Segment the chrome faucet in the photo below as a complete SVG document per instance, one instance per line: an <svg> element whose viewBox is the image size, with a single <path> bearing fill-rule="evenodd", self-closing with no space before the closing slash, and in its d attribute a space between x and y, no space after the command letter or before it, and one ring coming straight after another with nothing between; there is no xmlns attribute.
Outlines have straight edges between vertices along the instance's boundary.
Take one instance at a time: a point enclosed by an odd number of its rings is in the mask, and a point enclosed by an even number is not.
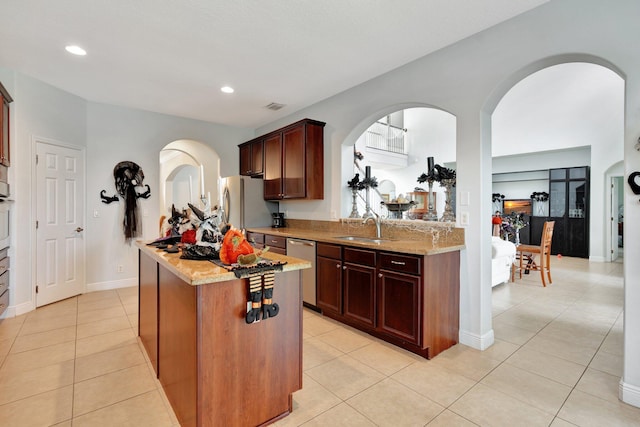
<svg viewBox="0 0 640 427"><path fill-rule="evenodd" d="M373 220L375 224L376 228L376 237L377 239L381 239L381 224L382 220L380 216L380 215L375 212L371 212L375 215L372 217L368 217L364 219L363 224L366 224L369 220Z"/></svg>

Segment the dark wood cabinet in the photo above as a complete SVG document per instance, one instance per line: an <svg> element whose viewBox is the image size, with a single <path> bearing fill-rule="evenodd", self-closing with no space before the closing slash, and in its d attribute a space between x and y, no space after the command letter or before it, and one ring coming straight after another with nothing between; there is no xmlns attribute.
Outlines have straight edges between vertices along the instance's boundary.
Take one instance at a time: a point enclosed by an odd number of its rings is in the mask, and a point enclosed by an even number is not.
<svg viewBox="0 0 640 427"><path fill-rule="evenodd" d="M345 247L343 250L343 316L351 321L371 327L376 327L376 251Z"/></svg>
<svg viewBox="0 0 640 427"><path fill-rule="evenodd" d="M429 359L457 343L459 328L459 252L450 252L426 256L403 254L318 242L316 263L317 285L317 306L323 314L376 336Z"/></svg>
<svg viewBox="0 0 640 427"><path fill-rule="evenodd" d="M263 174L263 139L257 139L239 145L240 157L240 175L255 177L261 177Z"/></svg>
<svg viewBox="0 0 640 427"><path fill-rule="evenodd" d="M322 243L318 242L316 249L317 253L316 262L317 307L326 313L342 314L342 250L341 246Z"/></svg>
<svg viewBox="0 0 640 427"><path fill-rule="evenodd" d="M378 304L379 316L378 327L380 331L414 344L419 344L421 335L421 308L420 304L421 296L421 257L416 257L390 253L381 253L380 257L379 274L379 300Z"/></svg>
<svg viewBox="0 0 640 427"><path fill-rule="evenodd" d="M264 200L277 200L281 198L282 194L282 134L279 132L265 138L264 143Z"/></svg>
<svg viewBox="0 0 640 427"><path fill-rule="evenodd" d="M249 243L254 247L258 249L260 249L264 248L265 236L263 233L260 233L247 231L246 234L246 238Z"/></svg>
<svg viewBox="0 0 640 427"><path fill-rule="evenodd" d="M271 235L264 234L264 245L269 247L271 252L278 253L276 254L286 255L286 238L281 236Z"/></svg>
<svg viewBox="0 0 640 427"><path fill-rule="evenodd" d="M264 200L301 199L323 199L324 193L323 130L325 123L309 119L305 119L264 136Z"/></svg>
<svg viewBox="0 0 640 427"><path fill-rule="evenodd" d="M1 131L0 136L0 164L7 167L10 167L10 110L9 105L13 100L1 83L0 84L0 99L2 106L2 113L0 116L0 127Z"/></svg>

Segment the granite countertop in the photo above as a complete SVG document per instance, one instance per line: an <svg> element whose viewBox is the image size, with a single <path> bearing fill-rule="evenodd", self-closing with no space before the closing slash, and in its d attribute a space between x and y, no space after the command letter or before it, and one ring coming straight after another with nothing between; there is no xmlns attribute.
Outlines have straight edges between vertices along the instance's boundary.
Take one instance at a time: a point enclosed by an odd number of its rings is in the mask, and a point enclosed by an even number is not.
<svg viewBox="0 0 640 427"><path fill-rule="evenodd" d="M209 261L203 260L189 260L180 258L180 253L168 253L151 246L147 246L145 241L136 241L136 245L144 252L175 274L187 283L194 286L237 279L234 273L223 268ZM276 261L285 261L282 272L311 268L310 262L291 257L277 254L270 252L266 252L263 258Z"/></svg>
<svg viewBox="0 0 640 427"><path fill-rule="evenodd" d="M287 227L279 228L247 228L247 231L285 237L297 238L328 243L379 250L418 255L432 255L461 250L465 248L465 244L445 243L439 244L432 239L427 238L420 240L415 240L404 238L382 238L380 242L356 240L351 241L337 238L341 236L355 236L356 234L342 232L338 233L300 228L291 228ZM373 237L366 236L372 240Z"/></svg>

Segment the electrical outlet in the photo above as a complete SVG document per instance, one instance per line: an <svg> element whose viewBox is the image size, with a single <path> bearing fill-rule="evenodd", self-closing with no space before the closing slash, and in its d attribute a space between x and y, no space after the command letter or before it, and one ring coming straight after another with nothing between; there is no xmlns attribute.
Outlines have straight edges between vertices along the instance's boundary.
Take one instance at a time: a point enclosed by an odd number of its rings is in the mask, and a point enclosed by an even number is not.
<svg viewBox="0 0 640 427"><path fill-rule="evenodd" d="M469 212L461 212L460 217L460 221L461 225L466 226L470 225L469 224Z"/></svg>
<svg viewBox="0 0 640 427"><path fill-rule="evenodd" d="M118 265L117 268L117 272L119 273L123 273L123 265Z"/></svg>
<svg viewBox="0 0 640 427"><path fill-rule="evenodd" d="M94 218L98 218L99 216L99 212L96 208L93 212L93 216Z"/></svg>

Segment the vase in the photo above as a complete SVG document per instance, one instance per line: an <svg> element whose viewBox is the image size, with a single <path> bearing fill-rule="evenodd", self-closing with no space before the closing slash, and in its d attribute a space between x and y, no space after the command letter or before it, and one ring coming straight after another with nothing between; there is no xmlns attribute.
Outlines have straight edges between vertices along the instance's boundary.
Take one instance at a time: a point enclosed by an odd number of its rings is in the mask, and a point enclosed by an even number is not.
<svg viewBox="0 0 640 427"><path fill-rule="evenodd" d="M365 203L365 212L362 216L362 218L375 218L375 217L371 209L370 202L370 187L368 187L367 186L365 196L366 194Z"/></svg>
<svg viewBox="0 0 640 427"><path fill-rule="evenodd" d="M455 184L455 179L442 179L441 184L445 190L445 206L443 214L439 221L446 222L456 222L455 214L451 205L452 195L453 188Z"/></svg>
<svg viewBox="0 0 640 427"><path fill-rule="evenodd" d="M360 218L360 215L358 211L357 200L358 194L358 190L354 188L353 190L352 188L352 210L350 216L349 214L349 218Z"/></svg>
<svg viewBox="0 0 640 427"><path fill-rule="evenodd" d="M519 229L516 229L515 232L514 243L516 246L520 245L520 238Z"/></svg>
<svg viewBox="0 0 640 427"><path fill-rule="evenodd" d="M423 216L423 220L430 221L437 221L437 213L434 205L433 194L433 180L429 178L428 183L429 190L427 198L427 212Z"/></svg>

